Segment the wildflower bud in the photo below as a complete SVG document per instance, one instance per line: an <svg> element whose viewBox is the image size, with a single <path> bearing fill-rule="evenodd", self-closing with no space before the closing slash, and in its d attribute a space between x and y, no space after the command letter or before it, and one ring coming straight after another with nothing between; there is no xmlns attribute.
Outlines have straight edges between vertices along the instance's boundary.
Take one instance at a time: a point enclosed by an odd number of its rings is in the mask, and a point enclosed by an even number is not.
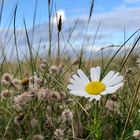
<svg viewBox="0 0 140 140"><path fill-rule="evenodd" d="M21 90L22 89L21 80L17 79L13 79L12 82L12 84L16 89Z"/></svg>
<svg viewBox="0 0 140 140"><path fill-rule="evenodd" d="M57 74L59 70L57 66L54 65L50 67L50 73L53 74Z"/></svg>
<svg viewBox="0 0 140 140"><path fill-rule="evenodd" d="M59 93L60 92L54 91L52 91L50 92L51 96L52 101L53 100L57 100L57 101L61 99L61 97Z"/></svg>
<svg viewBox="0 0 140 140"><path fill-rule="evenodd" d="M140 131L139 130L135 130L133 133L133 137L136 139L140 140Z"/></svg>
<svg viewBox="0 0 140 140"><path fill-rule="evenodd" d="M6 86L10 85L8 84L10 83L5 80L3 78L1 81L1 85Z"/></svg>
<svg viewBox="0 0 140 140"><path fill-rule="evenodd" d="M39 134L35 135L32 137L32 140L44 140L44 136Z"/></svg>
<svg viewBox="0 0 140 140"><path fill-rule="evenodd" d="M2 90L1 94L0 94L2 99L10 97L11 95L10 91L7 89L3 91Z"/></svg>
<svg viewBox="0 0 140 140"><path fill-rule="evenodd" d="M8 73L4 73L4 76L3 74L2 79L8 82L11 82L13 80L13 76Z"/></svg>
<svg viewBox="0 0 140 140"><path fill-rule="evenodd" d="M61 32L62 26L62 21L61 14L59 18L58 16L58 25L57 26L58 32Z"/></svg>
<svg viewBox="0 0 140 140"><path fill-rule="evenodd" d="M48 99L48 98L50 95L50 93L48 89L41 88L40 90L39 88L38 94L39 95L37 95L39 100L44 100Z"/></svg>
<svg viewBox="0 0 140 140"><path fill-rule="evenodd" d="M24 118L24 114L20 113L19 115L15 117L15 121L14 119L15 124L20 125L23 123Z"/></svg>
<svg viewBox="0 0 140 140"><path fill-rule="evenodd" d="M132 72L132 68L128 68L127 73L128 74Z"/></svg>
<svg viewBox="0 0 140 140"><path fill-rule="evenodd" d="M43 85L43 81L42 78L38 77L38 75L36 73L35 75L30 77L29 80L29 89L34 90L38 89Z"/></svg>
<svg viewBox="0 0 140 140"><path fill-rule="evenodd" d="M61 99L65 99L66 98L66 94L67 93L63 92L58 93L60 94Z"/></svg>
<svg viewBox="0 0 140 140"><path fill-rule="evenodd" d="M64 70L64 64L60 64L58 67L58 71L60 75Z"/></svg>
<svg viewBox="0 0 140 140"><path fill-rule="evenodd" d="M66 109L62 112L61 117L61 122L64 123L68 123L70 125L71 122L73 118L73 113L68 109Z"/></svg>
<svg viewBox="0 0 140 140"><path fill-rule="evenodd" d="M13 76L8 73L4 73L3 77L2 75L1 84L4 86L9 86L10 85L12 80L13 80Z"/></svg>
<svg viewBox="0 0 140 140"><path fill-rule="evenodd" d="M40 64L40 70L44 71L46 68L46 64L42 64L44 63Z"/></svg>
<svg viewBox="0 0 140 140"><path fill-rule="evenodd" d="M63 140L64 138L64 134L63 130L59 129L56 129L54 132L54 139L57 140Z"/></svg>

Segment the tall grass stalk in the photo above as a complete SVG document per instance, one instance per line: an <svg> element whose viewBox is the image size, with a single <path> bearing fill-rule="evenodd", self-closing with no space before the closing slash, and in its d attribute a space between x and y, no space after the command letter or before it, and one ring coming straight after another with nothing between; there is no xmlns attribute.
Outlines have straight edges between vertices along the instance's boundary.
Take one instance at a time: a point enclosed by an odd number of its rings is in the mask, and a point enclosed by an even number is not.
<svg viewBox="0 0 140 140"><path fill-rule="evenodd" d="M131 117L133 113L133 109L135 108L134 104L135 106L135 101L136 101L138 97L137 97L139 93L140 83L140 79L138 79L137 84L135 91L133 95L133 97L131 101L130 107L128 113L125 123L123 130L121 135L120 140L124 140L124 136L128 125L130 121Z"/></svg>

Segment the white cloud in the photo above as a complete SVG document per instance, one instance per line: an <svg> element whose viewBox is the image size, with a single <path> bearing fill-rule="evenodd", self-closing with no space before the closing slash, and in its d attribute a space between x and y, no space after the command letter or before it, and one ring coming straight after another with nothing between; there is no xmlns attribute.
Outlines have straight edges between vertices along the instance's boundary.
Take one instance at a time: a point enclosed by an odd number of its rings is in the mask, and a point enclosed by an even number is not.
<svg viewBox="0 0 140 140"><path fill-rule="evenodd" d="M66 20L65 11L63 10L58 10L55 14L54 18L53 19L54 24L57 24L60 18L61 15L61 18L62 22Z"/></svg>
<svg viewBox="0 0 140 140"><path fill-rule="evenodd" d="M93 14L93 18L91 19L86 37L85 36L84 34L87 27L88 15L79 17L78 23L77 23L72 35L70 39L70 43L74 46L74 49L79 50L82 43L85 38L87 40L84 46L88 46L87 48L87 52L94 51L94 52L98 52L103 47L107 46L111 44L122 44L124 40L123 36L124 26L126 30L126 39L128 34L131 35L139 28L140 28L140 18L139 14L140 12L140 8L132 7L134 8L129 8L125 6L124 7L120 6L122 7L117 7L111 11L98 14ZM59 10L58 9L57 14L59 18L61 14L62 20L66 22L63 24L62 31L64 35L65 39L65 41L68 39L73 27L75 24L77 17L70 17L66 19L64 10ZM47 35L48 35L46 32L48 28L48 23L46 23L36 26L34 33L34 45L39 44L40 39L42 43L42 42L47 45L48 39ZM25 33L21 30L17 30L18 33L19 31L19 40L18 42L19 46L25 46L26 44L26 37ZM92 48L93 40L94 40L97 27L101 21L101 25L97 36L96 37L95 43L93 49ZM52 42L55 44L52 44L54 47L57 42L57 35L54 28ZM6 35L6 29L2 32L0 29L1 36L2 36L0 41L3 41ZM9 45L13 44L14 40L12 37L8 44ZM31 29L27 32L29 32L29 37L31 37L32 33L32 29ZM10 36L13 32L13 30L10 30L8 34L10 39ZM56 25L56 16L53 19ZM67 45L68 50L70 49L70 45ZM23 37L21 36L21 32L23 33ZM60 44L62 45L62 47L66 45ZM41 46L45 46L42 44L41 45ZM62 40L61 43L63 42Z"/></svg>
<svg viewBox="0 0 140 140"><path fill-rule="evenodd" d="M93 21L91 22L96 23L97 21L97 23L101 22L103 27L107 29L105 30L109 30L113 29L114 31L118 31L123 30L124 26L127 29L129 29L129 31L133 31L139 28L140 28L140 18L139 14L140 12L140 8L130 8L124 7L126 8L119 8L119 7L111 11L106 13L96 14L93 16Z"/></svg>

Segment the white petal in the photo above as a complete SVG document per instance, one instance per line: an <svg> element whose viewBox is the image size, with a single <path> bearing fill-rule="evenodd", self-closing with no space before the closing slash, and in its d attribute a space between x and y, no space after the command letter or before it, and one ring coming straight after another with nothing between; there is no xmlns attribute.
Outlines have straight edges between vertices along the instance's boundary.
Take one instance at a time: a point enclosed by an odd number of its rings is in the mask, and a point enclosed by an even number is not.
<svg viewBox="0 0 140 140"><path fill-rule="evenodd" d="M70 90L83 90L84 92L84 88L82 87L70 84L66 87Z"/></svg>
<svg viewBox="0 0 140 140"><path fill-rule="evenodd" d="M111 72L108 72L106 76L103 78L102 82L105 83L109 80L110 80L110 79L114 74L116 72L113 71L109 71Z"/></svg>
<svg viewBox="0 0 140 140"><path fill-rule="evenodd" d="M89 102L90 102L94 99L97 101L99 101L101 97L101 95L94 95L90 97Z"/></svg>
<svg viewBox="0 0 140 140"><path fill-rule="evenodd" d="M87 97L88 94L86 92L82 91L70 91L70 93L76 96Z"/></svg>
<svg viewBox="0 0 140 140"><path fill-rule="evenodd" d="M85 86L87 83L81 79L78 75L72 75L72 78L80 84L80 85Z"/></svg>
<svg viewBox="0 0 140 140"><path fill-rule="evenodd" d="M87 83L89 83L90 82L88 78L85 74L81 69L78 69L77 72L79 76L81 79L82 80L86 82Z"/></svg>
<svg viewBox="0 0 140 140"><path fill-rule="evenodd" d="M80 86L83 87L84 86L83 83L79 82L76 80L72 78L70 79L70 83L76 86Z"/></svg>
<svg viewBox="0 0 140 140"><path fill-rule="evenodd" d="M116 80L113 81L112 79L111 81L112 84L110 85L115 85L123 81L124 77L120 75L120 76L117 77Z"/></svg>
<svg viewBox="0 0 140 140"><path fill-rule="evenodd" d="M106 80L102 81L106 86L107 87L115 85L121 82L123 82L121 81L125 78L122 76L118 74L120 73L116 73L113 75L112 76L109 80ZM118 75L119 75L119 76L118 77Z"/></svg>
<svg viewBox="0 0 140 140"><path fill-rule="evenodd" d="M100 79L100 70L101 72L100 67L96 67L95 69L94 67L90 69L91 82L92 81L99 81Z"/></svg>
<svg viewBox="0 0 140 140"><path fill-rule="evenodd" d="M100 93L102 95L111 94L115 92L121 87L125 84L124 83L120 83L116 85L111 87L106 88L106 90Z"/></svg>

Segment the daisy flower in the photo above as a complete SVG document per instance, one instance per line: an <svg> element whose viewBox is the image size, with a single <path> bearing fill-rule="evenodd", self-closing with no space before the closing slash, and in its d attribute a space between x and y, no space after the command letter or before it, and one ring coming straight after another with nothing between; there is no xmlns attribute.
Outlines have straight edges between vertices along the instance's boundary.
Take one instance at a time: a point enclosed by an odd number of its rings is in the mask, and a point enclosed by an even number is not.
<svg viewBox="0 0 140 140"><path fill-rule="evenodd" d="M89 102L90 100L91 102L94 98L96 101L100 100L101 96L102 95L111 94L115 92L121 87L122 87L124 83L123 82L124 77L120 75L120 73L119 72L115 73L115 71L112 71L108 72L106 76L101 80L100 77L101 69L98 65L97 67L92 67L90 70L90 79L86 76L82 70L80 69L77 70L77 74L72 75L72 78L70 79L70 83L67 88L70 90L70 93L76 96L81 96L86 98L90 98Z"/></svg>

